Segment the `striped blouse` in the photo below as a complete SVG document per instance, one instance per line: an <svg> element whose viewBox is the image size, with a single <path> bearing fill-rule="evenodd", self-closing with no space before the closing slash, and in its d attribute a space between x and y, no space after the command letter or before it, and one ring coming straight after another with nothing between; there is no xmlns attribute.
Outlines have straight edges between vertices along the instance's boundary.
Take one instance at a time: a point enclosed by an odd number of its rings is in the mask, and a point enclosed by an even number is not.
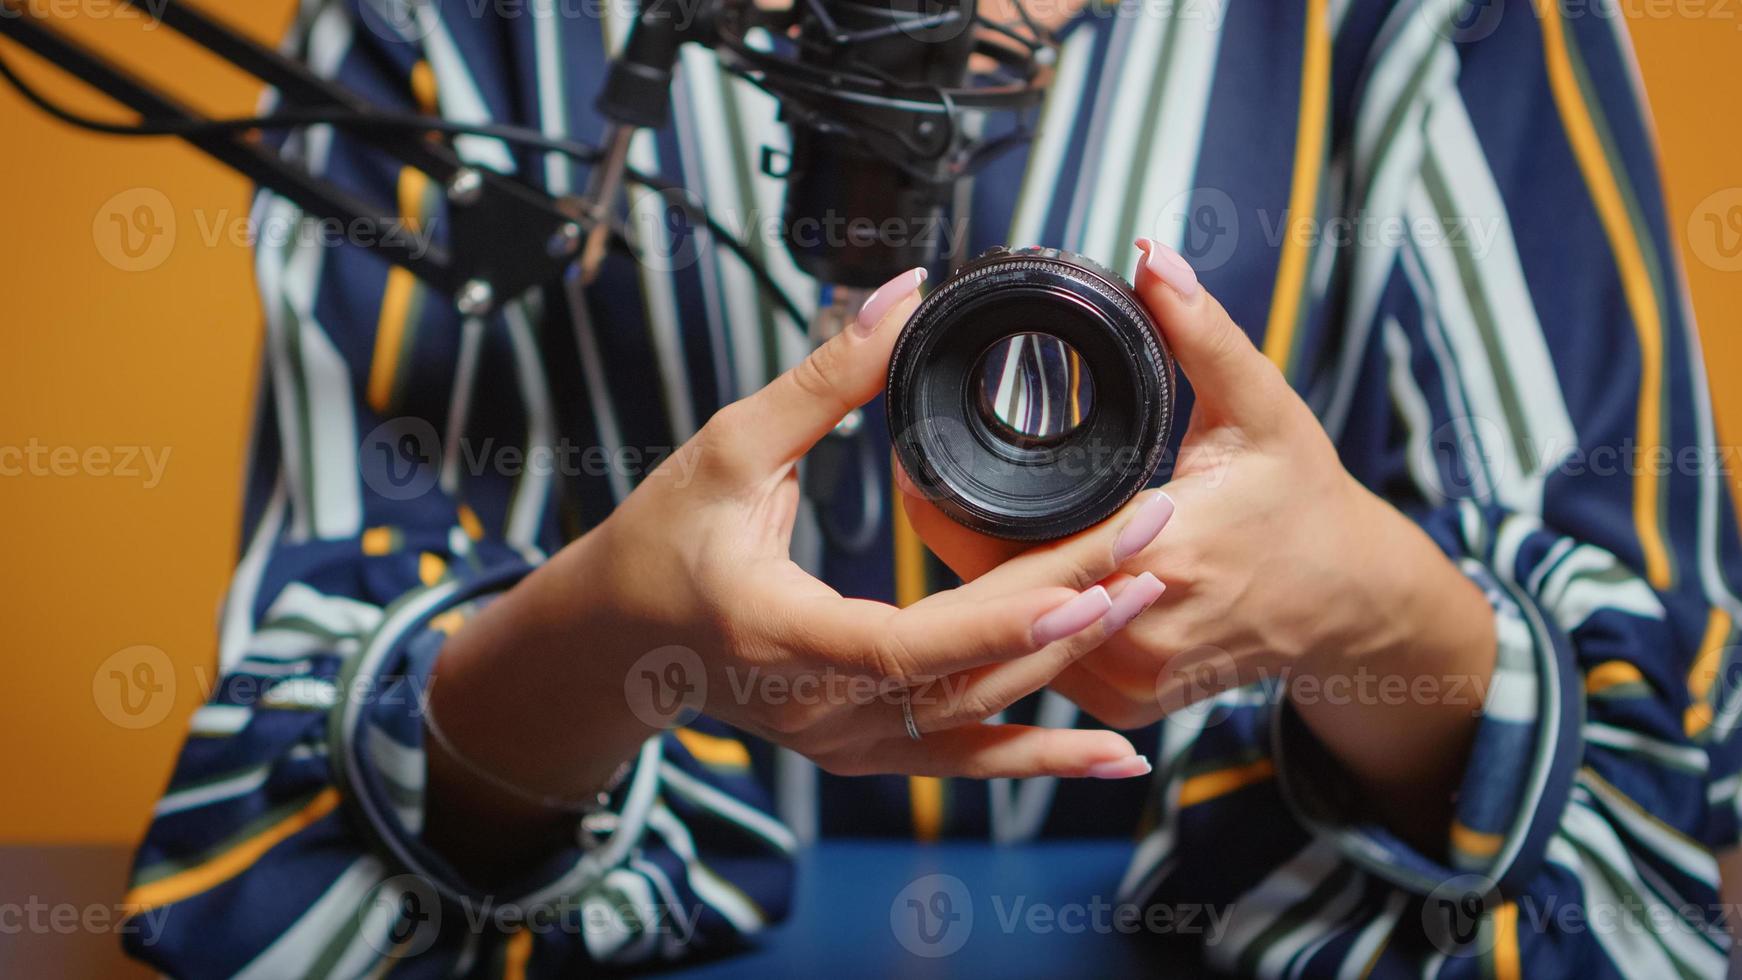
<svg viewBox="0 0 1742 980"><path fill-rule="evenodd" d="M733 254L665 217L658 195L638 197L626 224L643 261L615 254L576 310L558 288L517 297L489 318L470 317L364 249L323 241L288 201L263 191L254 204L266 339L241 554L219 626L223 682L200 710L136 861L128 902L157 925L128 939L130 953L175 975L553 975L728 949L786 914L795 850L819 835L973 836L1017 845L1041 835L1119 835L1136 840L1123 900L1226 909L1219 937L1180 937L1155 966L1275 975L1721 976L1728 947L1712 850L1736 841L1742 680L1734 669L1739 537L1631 50L1616 3L1329 0L1136 0L1085 11L1069 26L1036 139L982 172L949 228L974 251L1001 242L1063 246L1131 274L1139 233L1176 245L1318 414L1351 473L1419 522L1492 601L1500 651L1447 846L1424 853L1372 822L1274 682L1234 690L1133 736L1157 764L1152 781L845 779L701 718L644 746L600 848L556 853L512 894L480 895L425 844L420 692L443 640L475 609L601 517L718 406L758 388L808 349L805 335ZM630 10L625 3L303 0L286 47L375 103L595 141L603 128L590 103ZM809 314L820 293L772 236L783 186L760 169L761 148L786 145L772 102L697 49L683 52L671 126L636 137L630 162L688 187ZM908 602L944 579L911 532L881 507L871 546L845 532L867 487L888 500L888 460L879 449L804 504L795 557L845 593ZM306 166L442 238L446 204L437 187L323 126L283 137ZM578 190L585 168L483 137L459 138L462 156L560 194ZM1046 725L1094 724L1060 696L1043 692L1009 714Z"/></svg>

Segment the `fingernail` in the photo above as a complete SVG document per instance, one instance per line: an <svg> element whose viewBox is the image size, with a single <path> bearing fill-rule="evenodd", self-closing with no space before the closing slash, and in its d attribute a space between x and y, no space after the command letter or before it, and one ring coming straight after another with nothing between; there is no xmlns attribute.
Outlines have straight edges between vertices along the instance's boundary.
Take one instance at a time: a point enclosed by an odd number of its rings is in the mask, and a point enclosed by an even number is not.
<svg viewBox="0 0 1742 980"><path fill-rule="evenodd" d="M1172 247L1148 238L1138 238L1135 244L1145 255L1145 265L1148 270L1180 294L1182 298L1191 299L1199 290L1199 284L1195 272L1187 261Z"/></svg>
<svg viewBox="0 0 1742 980"><path fill-rule="evenodd" d="M1038 649L1056 641L1075 634L1101 620L1113 605L1105 587L1096 585L1038 618L1031 627L1034 646Z"/></svg>
<svg viewBox="0 0 1742 980"><path fill-rule="evenodd" d="M1115 564L1121 564L1147 547L1156 537L1169 521L1174 512L1174 501L1163 491L1159 491L1144 503L1120 532L1114 544L1113 555Z"/></svg>
<svg viewBox="0 0 1742 980"><path fill-rule="evenodd" d="M1084 775L1088 778L1103 779L1123 779L1146 775L1152 771L1152 767L1148 759L1141 755L1133 755L1124 759L1094 764L1087 769Z"/></svg>
<svg viewBox="0 0 1742 980"><path fill-rule="evenodd" d="M875 290L864 302L858 314L855 324L857 335L867 337L873 333L886 314L906 297L917 289L928 275L924 267L916 267L896 276Z"/></svg>
<svg viewBox="0 0 1742 980"><path fill-rule="evenodd" d="M1155 575L1146 571L1130 582L1113 600L1112 606L1104 618L1105 630L1109 634L1122 629L1154 603L1165 590L1165 586Z"/></svg>

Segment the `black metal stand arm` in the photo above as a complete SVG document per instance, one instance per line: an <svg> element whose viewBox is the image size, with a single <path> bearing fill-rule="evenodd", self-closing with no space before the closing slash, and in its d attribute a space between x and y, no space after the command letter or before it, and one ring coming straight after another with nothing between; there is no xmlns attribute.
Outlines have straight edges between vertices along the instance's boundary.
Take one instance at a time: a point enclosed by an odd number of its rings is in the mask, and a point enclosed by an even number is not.
<svg viewBox="0 0 1742 980"><path fill-rule="evenodd" d="M451 296L464 314L485 315L503 298L515 296L535 285L556 281L577 255L590 217L515 179L464 162L449 146L416 133L355 127L349 135L427 175L446 189L450 226L442 245L410 234L402 216L384 214L345 189L318 177L245 132L193 132L180 138L257 183L290 200L312 216L339 222L388 260L405 267L440 292ZM311 72L307 66L246 37L179 0L156 0L153 6L161 23L280 92L286 109L327 110L364 116L379 110L350 91ZM153 122L200 123L205 117L149 82L101 56L12 0L0 0L0 32Z"/></svg>
<svg viewBox="0 0 1742 980"><path fill-rule="evenodd" d="M986 141L965 134L963 114L1025 113L1045 94L1057 44L1016 2L1019 24L1000 24L977 13L974 0L957 0L936 14L855 4L841 6L865 23L845 23L831 13L829 0L797 0L786 10L763 10L752 0L709 0L687 9L679 0L640 0L636 20L595 104L608 125L601 147L587 146L519 126L463 123L378 107L282 53L248 38L182 0L122 0L280 93L281 105L270 117L213 120L52 26L27 0L0 0L0 33L141 115L138 126L80 118L40 96L0 58L0 73L43 110L82 128L121 135L174 135L300 207L309 216L342 224L351 240L411 271L469 315L489 314L502 300L559 280L578 263L580 284L590 283L602 260L625 179L664 192L683 188L630 167L626 158L634 132L666 124L678 50L692 42L718 50L723 67L776 96L787 122L810 133L809 144L843 148L881 180L901 177L928 186L954 185L1030 134L1026 122ZM413 234L405 217L384 212L257 139L258 130L319 124L344 126L349 137L425 174L444 189L448 206L442 235ZM535 151L564 153L592 166L585 194L557 199L512 176L467 163L436 134L476 134ZM684 194L674 203L745 261L758 282L798 324L807 318L746 246L717 225L700 201ZM952 57L927 36L941 28ZM969 71L969 52L990 68ZM828 166L811 170L836 180Z"/></svg>

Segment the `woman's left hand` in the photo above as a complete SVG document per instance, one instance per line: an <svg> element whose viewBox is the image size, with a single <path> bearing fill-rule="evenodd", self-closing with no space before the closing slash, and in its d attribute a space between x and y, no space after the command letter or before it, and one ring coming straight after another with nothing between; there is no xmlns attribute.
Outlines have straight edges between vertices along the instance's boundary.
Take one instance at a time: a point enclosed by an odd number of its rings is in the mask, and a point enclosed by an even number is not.
<svg viewBox="0 0 1742 980"><path fill-rule="evenodd" d="M1437 812L1457 783L1495 655L1492 612L1483 594L1410 519L1363 487L1343 467L1333 445L1311 411L1172 249L1146 241L1136 289L1160 325L1197 398L1171 480L1161 491L1146 491L1112 519L1140 532L1162 521L1168 526L1149 546L1122 557L1121 569L1105 581L1115 601L1109 622L1142 617L1058 677L1053 686L1114 727L1134 728L1230 687L1281 676L1304 719L1353 774L1373 790L1425 800ZM904 506L919 535L963 579L972 579L1025 549L1024 545L985 537L955 524L905 484Z"/></svg>

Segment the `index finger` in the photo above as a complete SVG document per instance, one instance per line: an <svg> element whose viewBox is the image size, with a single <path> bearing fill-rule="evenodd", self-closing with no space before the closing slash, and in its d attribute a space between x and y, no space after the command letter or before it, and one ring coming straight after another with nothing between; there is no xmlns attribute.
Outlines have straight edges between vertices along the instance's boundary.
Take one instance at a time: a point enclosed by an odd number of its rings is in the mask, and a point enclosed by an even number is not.
<svg viewBox="0 0 1742 980"><path fill-rule="evenodd" d="M931 733L917 741L903 737L887 739L869 748L858 765L865 772L894 772L906 774L983 779L1045 777L1119 779L1146 776L1152 771L1148 758L1138 755L1128 738L1107 730L1053 729L1011 724L967 725Z"/></svg>
<svg viewBox="0 0 1742 980"><path fill-rule="evenodd" d="M1109 519L1075 535L1032 547L987 571L966 588L1008 590L1051 584L1080 588L1102 580L1128 564L1135 566L1137 557L1150 547L1174 516L1174 500L1165 491L1151 490L1141 493Z"/></svg>
<svg viewBox="0 0 1742 980"><path fill-rule="evenodd" d="M1113 605L1104 587L1096 585L1081 591L1048 585L962 603L954 590L938 593L903 609L868 600L832 598L810 602L789 611L783 641L855 673L896 682L903 686L1025 656L1066 640L1086 651L1088 645L1074 643L1104 618Z"/></svg>

